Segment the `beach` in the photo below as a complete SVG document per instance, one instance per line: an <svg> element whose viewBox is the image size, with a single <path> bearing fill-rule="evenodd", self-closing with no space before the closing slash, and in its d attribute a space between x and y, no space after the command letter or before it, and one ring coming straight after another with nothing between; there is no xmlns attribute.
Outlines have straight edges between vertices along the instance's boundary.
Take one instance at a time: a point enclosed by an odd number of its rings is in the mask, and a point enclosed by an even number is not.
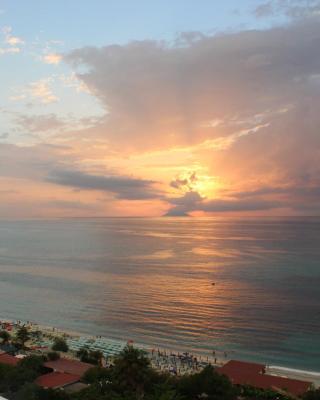
<svg viewBox="0 0 320 400"><path fill-rule="evenodd" d="M173 373L179 375L192 374L200 371L209 364L219 368L226 364L230 360L225 353L220 357L216 354L204 357L198 354L192 354L186 351L177 351L159 348L151 348L146 345L118 340L103 338L101 336L89 335L85 335L81 333L50 326L45 326L32 322L13 321L0 319L2 326L8 325L12 327L12 334L21 326L26 326L32 332L41 332L42 337L41 341L34 340L29 343L30 348L42 352L47 352L54 341L54 337L63 337L67 342L71 351L65 356L73 358L78 350L85 347L91 350L100 350L104 355L107 362L111 362L122 350L126 345L132 345L145 351L151 363L152 367L159 371ZM297 369L266 365L266 372L270 375L284 377L304 381L312 382L315 388L320 387L320 372L313 371L305 371ZM41 347L41 343L46 344Z"/></svg>

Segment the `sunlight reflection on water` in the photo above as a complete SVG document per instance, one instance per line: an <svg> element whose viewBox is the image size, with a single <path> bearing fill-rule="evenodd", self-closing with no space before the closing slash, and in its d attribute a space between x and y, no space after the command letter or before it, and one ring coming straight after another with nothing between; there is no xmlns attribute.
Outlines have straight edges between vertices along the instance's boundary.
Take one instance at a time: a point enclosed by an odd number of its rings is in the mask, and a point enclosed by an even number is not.
<svg viewBox="0 0 320 400"><path fill-rule="evenodd" d="M319 292L320 222L307 219L258 220L206 219L167 219L103 219L0 222L0 313L2 317L36 321L94 334L133 340L150 345L182 350L194 350L205 355L216 349L234 351L238 358L249 358L287 366L295 365L304 368L316 369L320 350L319 335L315 337L314 332L320 332Z"/></svg>

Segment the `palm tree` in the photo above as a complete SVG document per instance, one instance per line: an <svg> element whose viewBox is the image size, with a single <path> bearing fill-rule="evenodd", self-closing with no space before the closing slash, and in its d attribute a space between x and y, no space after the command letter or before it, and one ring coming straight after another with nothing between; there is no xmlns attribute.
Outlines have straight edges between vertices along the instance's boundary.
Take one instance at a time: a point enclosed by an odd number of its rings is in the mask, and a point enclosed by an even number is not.
<svg viewBox="0 0 320 400"><path fill-rule="evenodd" d="M152 372L149 359L146 357L146 353L143 351L135 348L131 346L126 346L114 363L114 375L115 379L120 386L126 391L132 392L133 391L137 393L137 397L143 397L145 387L149 382L151 378Z"/></svg>

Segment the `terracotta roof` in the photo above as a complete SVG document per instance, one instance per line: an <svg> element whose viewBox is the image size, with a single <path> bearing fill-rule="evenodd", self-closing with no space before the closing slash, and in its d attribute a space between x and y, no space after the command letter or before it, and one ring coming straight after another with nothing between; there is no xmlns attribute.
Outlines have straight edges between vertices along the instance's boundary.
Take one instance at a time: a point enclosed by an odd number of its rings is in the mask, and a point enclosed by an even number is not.
<svg viewBox="0 0 320 400"><path fill-rule="evenodd" d="M222 367L219 369L224 373L237 373L239 370L244 371L247 373L254 374L265 373L265 369L266 369L265 365L256 363L252 363L234 360L231 360L228 362Z"/></svg>
<svg viewBox="0 0 320 400"><path fill-rule="evenodd" d="M91 364L81 362L76 360L72 360L64 358L63 358L53 361L49 361L45 363L44 364L45 367L53 369L54 371L72 374L80 376L83 376L85 372L93 367L93 365Z"/></svg>
<svg viewBox="0 0 320 400"><path fill-rule="evenodd" d="M311 387L312 383L310 382L270 375L264 373L265 367L262 365L263 369L259 369L258 364L254 364L232 360L222 367L217 369L218 372L227 376L234 385L249 385L257 388L264 389L283 390L296 396L300 396L304 393Z"/></svg>
<svg viewBox="0 0 320 400"><path fill-rule="evenodd" d="M69 385L79 381L81 376L64 373L57 372L53 372L41 376L36 379L35 382L38 385L44 388L61 388L67 385Z"/></svg>
<svg viewBox="0 0 320 400"><path fill-rule="evenodd" d="M15 366L18 364L19 361L20 360L15 357L11 355L5 353L1 354L0 355L0 363L3 364Z"/></svg>

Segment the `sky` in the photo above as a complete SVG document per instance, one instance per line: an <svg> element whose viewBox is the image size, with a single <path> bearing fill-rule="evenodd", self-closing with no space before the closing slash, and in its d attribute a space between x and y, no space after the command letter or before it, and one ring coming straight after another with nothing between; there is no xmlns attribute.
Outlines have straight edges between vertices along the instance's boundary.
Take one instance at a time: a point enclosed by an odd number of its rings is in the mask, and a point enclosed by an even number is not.
<svg viewBox="0 0 320 400"><path fill-rule="evenodd" d="M227 0L223 1L201 0L124 1L94 0L36 1L0 0L0 218L31 218L113 216L302 216L320 215L320 0Z"/></svg>

